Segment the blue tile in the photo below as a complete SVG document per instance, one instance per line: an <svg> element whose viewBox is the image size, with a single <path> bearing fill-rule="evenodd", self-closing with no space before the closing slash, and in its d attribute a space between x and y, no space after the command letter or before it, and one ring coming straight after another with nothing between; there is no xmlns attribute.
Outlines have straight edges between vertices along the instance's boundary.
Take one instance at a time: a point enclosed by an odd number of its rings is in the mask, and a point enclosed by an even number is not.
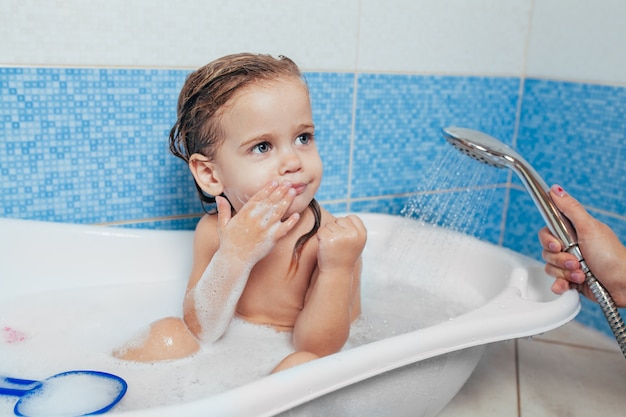
<svg viewBox="0 0 626 417"><path fill-rule="evenodd" d="M477 129L495 136L507 143L512 140L519 86L519 80L510 78L450 77L361 74L358 80L353 183L352 198L415 192L420 183L429 183L430 167L434 160L443 165L447 161L442 158L450 146L442 139L441 128L453 125Z"/></svg>
<svg viewBox="0 0 626 417"><path fill-rule="evenodd" d="M4 216L79 223L98 223L177 215L202 212L191 177L185 164L169 154L167 147L167 137L175 116L177 97L188 71L170 70L86 69L0 68L0 137L5 138L0 145L0 204ZM346 199L352 111L354 76L350 74L332 74L312 73L306 75L311 89L320 152L325 162L325 173L318 199Z"/></svg>
<svg viewBox="0 0 626 417"><path fill-rule="evenodd" d="M345 203L328 203L323 201L319 201L320 205L334 215L343 214L347 212L347 204Z"/></svg>
<svg viewBox="0 0 626 417"><path fill-rule="evenodd" d="M198 206L186 167L167 154L167 135L174 119L177 95L186 75L185 71L74 69L0 68L0 110L4 123L0 124L0 137L4 138L0 146L0 204L6 216L66 222L93 223L146 218L195 212Z"/></svg>
<svg viewBox="0 0 626 417"><path fill-rule="evenodd" d="M396 215L401 216L403 210L409 202L410 198L408 195L403 197L383 197L361 200L355 200L350 203L350 211L358 213L376 213Z"/></svg>
<svg viewBox="0 0 626 417"><path fill-rule="evenodd" d="M118 227L136 229L168 230L195 230L197 224L200 219L201 215L196 217L173 219L169 219L146 221L119 225Z"/></svg>
<svg viewBox="0 0 626 417"><path fill-rule="evenodd" d="M614 336L610 326L600 306L596 303L586 298L581 296L581 311L575 319L585 325L599 330L609 336L613 338ZM626 318L626 308L618 309L623 319Z"/></svg>
<svg viewBox="0 0 626 417"><path fill-rule="evenodd" d="M406 216L418 219L427 223L441 226L488 241L495 244L499 243L502 230L503 202L506 195L506 188L486 188L484 189L466 189L450 192L417 195L411 198L402 212Z"/></svg>
<svg viewBox="0 0 626 417"><path fill-rule="evenodd" d="M416 219L425 223L436 225L461 232L495 244L499 243L502 230L502 208L507 189L501 188L488 188L486 189L467 189L450 192L416 194L411 196L365 199L351 202L351 210L357 212L369 212L399 215Z"/></svg>
<svg viewBox="0 0 626 417"><path fill-rule="evenodd" d="M536 259L540 260L542 251L538 238L538 232L545 224L535 204L527 192L524 190L513 188L510 190L508 208L506 214L506 224L503 245L511 249Z"/></svg>
<svg viewBox="0 0 626 417"><path fill-rule="evenodd" d="M521 122L518 142L520 151L549 184L560 183L584 204L611 212L625 214L626 210L626 118L626 88L542 80L527 80L525 84Z"/></svg>
<svg viewBox="0 0 626 417"><path fill-rule="evenodd" d="M314 122L316 126L315 132L318 149L324 165L323 181L317 194L317 200L329 200L346 199L348 194L348 183L351 133L352 125L352 113L354 89L354 74L326 73L305 73L310 92Z"/></svg>

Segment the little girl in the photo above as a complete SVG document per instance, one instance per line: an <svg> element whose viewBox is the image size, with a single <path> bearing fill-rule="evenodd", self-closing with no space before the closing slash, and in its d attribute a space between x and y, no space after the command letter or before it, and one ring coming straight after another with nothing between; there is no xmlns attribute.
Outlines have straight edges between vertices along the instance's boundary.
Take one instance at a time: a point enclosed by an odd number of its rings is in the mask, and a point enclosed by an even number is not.
<svg viewBox="0 0 626 417"><path fill-rule="evenodd" d="M152 361L184 357L196 352L202 343L212 343L223 335L234 316L250 322L291 332L295 352L283 359L273 371L278 371L340 350L347 340L351 324L360 313L360 289L361 255L366 239L366 229L357 215L336 218L319 206L314 197L322 179L322 163L316 147L308 88L297 65L288 58L249 54L236 54L218 59L190 74L179 96L177 121L170 133L170 150L188 163L202 202L217 208L217 214L210 212L199 221L194 235L193 264L184 301L184 318L164 318L152 324L147 334L128 343L114 353L120 358L141 361Z"/></svg>

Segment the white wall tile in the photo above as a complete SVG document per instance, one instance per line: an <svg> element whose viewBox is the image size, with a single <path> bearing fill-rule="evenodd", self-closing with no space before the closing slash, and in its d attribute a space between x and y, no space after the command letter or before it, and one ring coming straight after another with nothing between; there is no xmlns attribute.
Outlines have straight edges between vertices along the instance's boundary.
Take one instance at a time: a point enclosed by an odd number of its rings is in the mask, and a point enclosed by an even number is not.
<svg viewBox="0 0 626 417"><path fill-rule="evenodd" d="M369 72L383 71L392 72L498 75L520 76L523 69L524 49L532 0L404 0L391 2L387 0L362 0L358 70Z"/></svg>
<svg viewBox="0 0 626 417"><path fill-rule="evenodd" d="M330 0L308 1L268 0L249 1L243 0L188 0L181 2L166 0L66 0L62 1L24 0L0 0L0 65L126 66L153 67L196 67L224 54L243 51L263 52L290 56L305 70L355 70L359 0Z"/></svg>
<svg viewBox="0 0 626 417"><path fill-rule="evenodd" d="M453 74L522 76L526 66L526 76L622 84L626 83L626 49L621 45L626 39L626 3L621 0L572 1L568 0L389 0L321 0L317 1L261 0L188 0L181 2L165 0L0 0L0 65L109 66L194 68L218 56L243 50L289 55L305 70L386 72L401 72L423 74ZM523 58L528 39L527 62Z"/></svg>
<svg viewBox="0 0 626 417"><path fill-rule="evenodd" d="M626 41L626 2L619 0L574 1L568 0L535 0L532 19L528 55L527 75L531 77L541 77L579 81L626 84L626 49L624 45Z"/></svg>

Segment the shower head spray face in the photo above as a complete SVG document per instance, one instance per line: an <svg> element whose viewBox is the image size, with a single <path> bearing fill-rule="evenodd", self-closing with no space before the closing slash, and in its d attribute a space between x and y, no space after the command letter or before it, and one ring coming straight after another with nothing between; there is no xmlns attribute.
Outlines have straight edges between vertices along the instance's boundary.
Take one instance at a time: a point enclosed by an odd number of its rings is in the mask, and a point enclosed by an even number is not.
<svg viewBox="0 0 626 417"><path fill-rule="evenodd" d="M455 127L449 127L442 130L447 141L461 152L485 164L498 168L503 168L515 163L515 160L524 160L515 151L498 140L484 133L470 129Z"/></svg>
<svg viewBox="0 0 626 417"><path fill-rule="evenodd" d="M577 245L576 232L572 225L562 214L554 204L549 195L547 184L528 162L515 151L497 139L482 132L465 128L449 127L442 130L447 141L463 153L481 162L494 167L503 168L509 168L517 174L535 203L551 232L560 239L566 248Z"/></svg>

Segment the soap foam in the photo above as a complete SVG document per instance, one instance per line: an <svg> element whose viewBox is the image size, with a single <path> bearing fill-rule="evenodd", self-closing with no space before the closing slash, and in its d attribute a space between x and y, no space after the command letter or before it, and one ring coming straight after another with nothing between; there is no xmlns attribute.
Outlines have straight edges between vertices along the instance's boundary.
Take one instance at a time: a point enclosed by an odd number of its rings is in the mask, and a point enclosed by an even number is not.
<svg viewBox="0 0 626 417"><path fill-rule="evenodd" d="M111 405L118 397L122 389L119 381L94 374L76 373L69 373L50 378L44 382L41 388L28 393L21 398L18 409L21 414L33 417L62 416L79 416L99 411Z"/></svg>
<svg viewBox="0 0 626 417"><path fill-rule="evenodd" d="M9 376L38 380L72 369L93 369L118 375L128 382L128 393L112 411L132 410L186 402L213 395L258 379L268 374L282 359L293 351L290 332L280 332L235 318L222 338L188 358L154 363L138 363L119 360L110 354L115 346L119 346L154 321L167 316L182 316L182 302L186 282L172 282L135 284L68 290L29 295L16 298L0 306L0 328L9 327L29 336L18 343L0 343L0 355L3 359L3 372ZM434 292L429 289L390 279L388 269L367 265L362 284L363 314L353 325L346 349L441 322L469 310L483 301L468 288L462 286ZM10 414L16 399L0 400L0 415Z"/></svg>

